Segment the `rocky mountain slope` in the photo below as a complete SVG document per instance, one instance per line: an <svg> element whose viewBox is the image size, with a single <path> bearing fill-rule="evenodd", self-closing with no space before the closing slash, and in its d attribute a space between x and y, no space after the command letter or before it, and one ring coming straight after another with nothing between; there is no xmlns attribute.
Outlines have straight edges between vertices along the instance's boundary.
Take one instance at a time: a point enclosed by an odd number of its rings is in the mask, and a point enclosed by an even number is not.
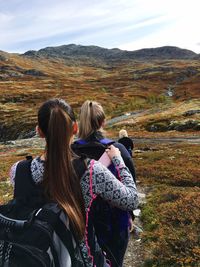
<svg viewBox="0 0 200 267"><path fill-rule="evenodd" d="M38 51L29 51L23 54L12 54L0 51L0 141L14 139L21 137L28 136L33 130L35 126L37 109L42 102L51 97L61 97L67 100L73 107L77 113L82 103L87 99L93 99L98 101L103 104L108 118L115 117L119 115L137 110L142 110L151 109L155 107L161 110L165 108L171 109L172 104L175 111L174 105L190 101L189 108L183 112L189 111L193 109L198 110L197 104L190 104L200 97L200 65L199 56L193 52L175 47L165 47L150 49L145 49L134 51L124 51L117 49L107 49L94 46L79 46L71 44L58 47L50 47L42 49ZM176 115L173 111L173 118L177 119L181 118L181 114ZM198 115L194 115L196 120Z"/></svg>
<svg viewBox="0 0 200 267"><path fill-rule="evenodd" d="M111 49L102 48L97 46L84 46L72 44L68 45L64 45L56 47L49 47L42 49L38 51L28 51L21 56L36 57L41 57L50 59L53 58L60 58L66 60L73 60L73 59L82 61L84 59L96 60L100 60L105 63L110 64L114 62L128 61L133 60L141 60L164 59L194 59L199 56L192 51L171 46L167 46L156 48L145 49L141 49L136 51L126 51L115 48Z"/></svg>

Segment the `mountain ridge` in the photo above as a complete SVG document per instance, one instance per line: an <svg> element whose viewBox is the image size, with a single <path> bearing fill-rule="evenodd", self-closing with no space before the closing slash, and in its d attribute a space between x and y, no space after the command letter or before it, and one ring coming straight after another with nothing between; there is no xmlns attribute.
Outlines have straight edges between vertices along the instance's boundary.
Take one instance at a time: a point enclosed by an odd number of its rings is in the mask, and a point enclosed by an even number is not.
<svg viewBox="0 0 200 267"><path fill-rule="evenodd" d="M64 45L53 47L49 47L43 48L37 51L35 50L30 50L20 55L22 56L29 57L41 57L51 59L55 58L67 60L72 59L77 59L82 60L85 58L91 58L101 60L107 63L114 61L114 62L132 60L139 60L174 59L199 59L200 55L190 50L184 49L174 46L165 46L154 48L145 48L133 51L121 50L117 48L110 49L104 48L97 46L92 45L90 46L86 46L72 44Z"/></svg>

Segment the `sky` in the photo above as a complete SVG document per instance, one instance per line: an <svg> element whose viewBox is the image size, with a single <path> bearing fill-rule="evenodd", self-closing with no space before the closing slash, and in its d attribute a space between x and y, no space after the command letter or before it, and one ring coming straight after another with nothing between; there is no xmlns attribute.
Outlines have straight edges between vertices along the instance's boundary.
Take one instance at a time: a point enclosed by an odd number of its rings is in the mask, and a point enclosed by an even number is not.
<svg viewBox="0 0 200 267"><path fill-rule="evenodd" d="M89 45L95 45L107 48L117 48L131 51L146 48L150 48L168 45L188 49L200 54L200 0L6 0L0 0L0 51L23 53L29 50L37 50L49 46L57 46L66 44Z"/></svg>

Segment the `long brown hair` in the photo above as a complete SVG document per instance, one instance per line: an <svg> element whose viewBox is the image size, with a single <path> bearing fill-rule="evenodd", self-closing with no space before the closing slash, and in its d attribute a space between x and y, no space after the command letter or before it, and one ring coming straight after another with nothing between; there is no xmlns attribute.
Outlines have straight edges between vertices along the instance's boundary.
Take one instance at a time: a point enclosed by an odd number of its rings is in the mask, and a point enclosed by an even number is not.
<svg viewBox="0 0 200 267"><path fill-rule="evenodd" d="M99 103L95 101L90 101L88 100L83 103L83 104L80 111L79 133L79 138L84 139L86 139L89 135L98 130L101 128L102 124L105 119L105 114L103 108Z"/></svg>
<svg viewBox="0 0 200 267"><path fill-rule="evenodd" d="M72 163L72 153L70 148L71 140L73 133L73 124L75 121L75 117L72 109L63 99L50 99L41 106L38 112L38 124L44 135L46 140L46 155L44 177L43 184L46 192L49 198L55 201L64 209L67 214L74 229L78 233L79 238L83 238L85 227L85 214L83 198L81 191L80 182L79 178L76 175Z"/></svg>

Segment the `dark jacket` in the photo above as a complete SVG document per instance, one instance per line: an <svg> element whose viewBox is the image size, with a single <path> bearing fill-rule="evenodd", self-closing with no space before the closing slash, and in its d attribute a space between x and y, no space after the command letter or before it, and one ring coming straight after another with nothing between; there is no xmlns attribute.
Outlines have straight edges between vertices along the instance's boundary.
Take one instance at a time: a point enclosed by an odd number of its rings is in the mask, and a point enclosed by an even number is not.
<svg viewBox="0 0 200 267"><path fill-rule="evenodd" d="M88 143L86 145L78 144L76 142L71 146L73 151L78 155L81 156L85 155L85 156L90 158L93 159L98 160L104 152L105 148L105 146L98 145L98 144L101 139L105 138L101 132L99 131L92 133L87 139L86 137L85 141ZM129 169L134 180L136 183L136 176L135 169L134 165L133 160L129 153L123 144L118 143L113 140L112 144L120 150L122 158L123 158L125 164ZM97 145L98 147L98 149L97 150Z"/></svg>
<svg viewBox="0 0 200 267"><path fill-rule="evenodd" d="M132 153L134 146L132 139L128 137L123 137L119 139L118 142L124 145L125 147L128 151L131 156L132 156Z"/></svg>
<svg viewBox="0 0 200 267"><path fill-rule="evenodd" d="M128 243L129 237L129 220L130 216L128 212L121 210L117 208L110 207L110 205L101 199L102 198L97 197L90 209L90 216L89 216L94 227L98 242L103 250L106 252L107 257L111 262L113 267L123 267L123 260ZM135 170L132 159L126 148L121 144L112 140L106 139L100 131L97 131L90 135L87 139L75 141L72 145L72 149L76 154L80 156L84 156L88 157L92 159L98 160L104 152L106 147L112 144L120 150L123 159L125 164L129 169L135 182ZM108 167L111 172L115 173L117 169ZM118 176L116 172L116 177Z"/></svg>

